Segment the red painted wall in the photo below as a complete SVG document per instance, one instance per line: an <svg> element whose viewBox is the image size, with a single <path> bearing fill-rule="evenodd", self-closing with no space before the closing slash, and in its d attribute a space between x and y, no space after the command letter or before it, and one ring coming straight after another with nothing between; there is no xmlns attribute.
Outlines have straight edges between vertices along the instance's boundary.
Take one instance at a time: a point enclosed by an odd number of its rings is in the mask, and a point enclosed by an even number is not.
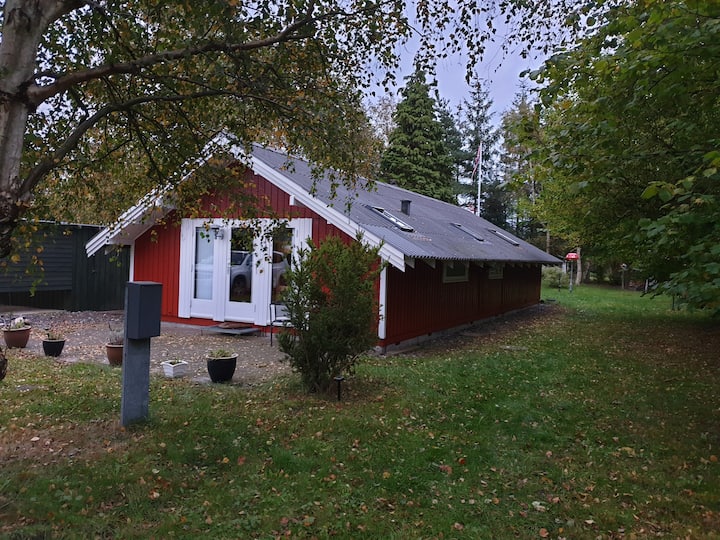
<svg viewBox="0 0 720 540"><path fill-rule="evenodd" d="M155 226L149 231L136 240L134 258L134 281L154 281L162 284L162 316L177 316L178 308L180 247L180 225L172 213L167 223Z"/></svg>
<svg viewBox="0 0 720 540"><path fill-rule="evenodd" d="M468 282L452 283L443 283L443 270L441 261L434 268L421 261L416 261L415 268L406 268L405 273L393 268L388 268L386 311L386 338L382 344L391 345L410 339L449 329L503 313L536 304L540 299L541 266L505 266L502 279L488 279L488 269L471 264Z"/></svg>
<svg viewBox="0 0 720 540"><path fill-rule="evenodd" d="M216 324L211 321L199 319L178 319L180 240L180 218L173 212L166 217L164 223L153 227L135 241L134 280L159 282L163 284L162 305L162 318L167 321L178 321L196 324ZM269 205L269 209L257 217L313 218L312 234L314 241L321 242L329 235L338 235L350 242L349 237L307 208L289 205L289 195L261 177L247 172L245 177L246 185L251 187L255 200ZM214 212L221 213L232 204L231 196L223 195L217 198L205 197L201 206L207 214L202 217L211 217ZM242 219L242 211L239 209L227 217Z"/></svg>
<svg viewBox="0 0 720 540"><path fill-rule="evenodd" d="M389 345L473 322L540 302L540 265L505 265L502 279L489 280L487 268L471 265L469 271L469 281L460 283L442 283L443 270L441 261L433 268L421 261L416 261L415 269L408 267L404 273L390 266L387 271L386 338L380 345ZM163 284L162 320L201 324L215 324L208 320L178 319L180 238L180 219L172 212L164 224L156 226L135 241L134 279L140 281L155 281ZM288 195L261 177L247 173L245 179L259 201L265 201L272 207L258 217L300 217L313 219L312 234L315 243L321 243L328 235L339 235L347 241L353 240L307 208L290 205ZM213 208L226 210L231 203L228 195L213 199L208 197L202 204L209 217ZM242 211L238 210L228 217L242 218Z"/></svg>

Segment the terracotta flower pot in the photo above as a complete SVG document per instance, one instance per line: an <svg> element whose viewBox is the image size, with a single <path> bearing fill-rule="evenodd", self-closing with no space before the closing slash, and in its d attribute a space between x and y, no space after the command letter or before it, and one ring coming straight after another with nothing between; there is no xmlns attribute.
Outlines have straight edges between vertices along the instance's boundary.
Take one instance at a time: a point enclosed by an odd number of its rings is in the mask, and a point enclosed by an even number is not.
<svg viewBox="0 0 720 540"><path fill-rule="evenodd" d="M44 352L46 356L53 357L59 357L61 354L65 344L65 340L55 340L45 339L42 343Z"/></svg>
<svg viewBox="0 0 720 540"><path fill-rule="evenodd" d="M237 354L234 354L228 357L216 358L206 357L208 373L212 382L227 382L232 380L237 364Z"/></svg>
<svg viewBox="0 0 720 540"><path fill-rule="evenodd" d="M123 359L123 354L124 346L121 344L112 344L108 343L106 346L106 354L110 365L114 366L118 366L122 365Z"/></svg>
<svg viewBox="0 0 720 540"><path fill-rule="evenodd" d="M3 330L3 334L5 342L8 348L25 348L29 340L31 329L28 325L27 327L15 329L7 329Z"/></svg>

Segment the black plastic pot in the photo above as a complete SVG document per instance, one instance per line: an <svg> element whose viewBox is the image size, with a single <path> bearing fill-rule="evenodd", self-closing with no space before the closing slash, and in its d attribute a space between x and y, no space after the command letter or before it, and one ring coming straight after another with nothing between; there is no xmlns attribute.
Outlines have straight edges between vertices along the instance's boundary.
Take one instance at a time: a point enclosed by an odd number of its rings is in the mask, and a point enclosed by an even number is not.
<svg viewBox="0 0 720 540"><path fill-rule="evenodd" d="M222 358L213 358L207 357L207 367L208 373L212 382L227 382L232 380L237 364L237 354L231 355L233 356Z"/></svg>
<svg viewBox="0 0 720 540"><path fill-rule="evenodd" d="M65 340L43 340L42 343L45 356L55 357L59 357L61 354L65 344Z"/></svg>

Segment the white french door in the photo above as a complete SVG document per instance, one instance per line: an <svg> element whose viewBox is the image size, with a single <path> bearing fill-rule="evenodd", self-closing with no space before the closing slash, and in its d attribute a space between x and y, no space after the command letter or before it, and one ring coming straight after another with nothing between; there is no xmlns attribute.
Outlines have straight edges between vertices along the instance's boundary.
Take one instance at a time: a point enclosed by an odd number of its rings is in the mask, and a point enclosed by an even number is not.
<svg viewBox="0 0 720 540"><path fill-rule="evenodd" d="M311 233L311 219L292 220L282 223L266 220L260 221L260 229L250 227L250 223L241 221L183 219L181 235L181 265L179 307L178 313L180 317L195 317L211 319L217 321L231 321L265 325L269 322L269 303L278 299L285 284L283 275L293 261L292 253L304 243Z"/></svg>

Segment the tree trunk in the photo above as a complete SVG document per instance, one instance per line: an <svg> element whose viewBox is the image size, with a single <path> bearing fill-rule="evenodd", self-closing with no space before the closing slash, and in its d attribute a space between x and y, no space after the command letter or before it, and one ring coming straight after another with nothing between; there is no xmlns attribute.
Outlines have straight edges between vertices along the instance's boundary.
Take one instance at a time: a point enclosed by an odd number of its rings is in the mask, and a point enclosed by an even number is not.
<svg viewBox="0 0 720 540"><path fill-rule="evenodd" d="M551 250L551 237L550 232L547 226L548 225L545 225L546 229L546 245L545 252L549 254Z"/></svg>
<svg viewBox="0 0 720 540"><path fill-rule="evenodd" d="M11 236L31 197L30 189L24 185L20 173L24 138L27 127L28 116L37 105L30 102L28 90L36 85L35 72L37 55L42 38L51 23L63 14L79 7L83 2L52 0L7 0L4 9L4 21L0 46L0 258L7 256L12 250Z"/></svg>
<svg viewBox="0 0 720 540"><path fill-rule="evenodd" d="M581 285L583 278L583 273L582 268L583 268L581 252L581 248L577 247L576 251L579 256L576 262L577 268L576 266L575 285Z"/></svg>

